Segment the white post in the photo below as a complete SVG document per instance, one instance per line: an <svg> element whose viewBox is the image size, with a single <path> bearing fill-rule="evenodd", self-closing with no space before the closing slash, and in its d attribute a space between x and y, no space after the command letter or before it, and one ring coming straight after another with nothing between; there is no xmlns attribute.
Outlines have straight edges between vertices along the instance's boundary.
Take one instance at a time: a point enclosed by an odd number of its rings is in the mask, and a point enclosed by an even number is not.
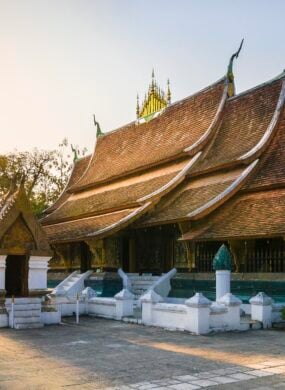
<svg viewBox="0 0 285 390"><path fill-rule="evenodd" d="M52 257L42 256L30 256L29 261L29 270L28 285L29 291L46 290L47 288L47 280L48 262L51 258Z"/></svg>
<svg viewBox="0 0 285 390"><path fill-rule="evenodd" d="M187 330L198 335L205 334L209 333L210 328L209 324L210 310L211 301L206 298L202 293L196 293L193 297L185 301L185 305L187 306L187 320L185 328Z"/></svg>
<svg viewBox="0 0 285 390"><path fill-rule="evenodd" d="M163 302L163 298L152 290L148 290L140 299L140 300L142 304L142 323L146 325L151 325L153 321L152 318L152 307L154 304L159 302Z"/></svg>
<svg viewBox="0 0 285 390"><path fill-rule="evenodd" d="M216 301L217 301L225 295L225 294L230 293L230 285L231 275L231 271L227 270L217 270L216 273Z"/></svg>
<svg viewBox="0 0 285 390"><path fill-rule="evenodd" d="M12 296L11 305L11 328L14 328L14 300L15 302L14 296Z"/></svg>
<svg viewBox="0 0 285 390"><path fill-rule="evenodd" d="M264 293L263 292L259 292L256 296L250 299L251 309L251 316L252 320L256 320L261 322L263 326L263 328L271 328L272 326L272 304L273 302L271 298Z"/></svg>
<svg viewBox="0 0 285 390"><path fill-rule="evenodd" d="M77 294L76 299L76 323L79 324L79 294Z"/></svg>
<svg viewBox="0 0 285 390"><path fill-rule="evenodd" d="M227 308L227 312L226 317L227 325L229 330L239 330L240 328L240 307L242 303L242 301L231 293L226 293L224 296L219 299L218 303L220 303L224 304Z"/></svg>
<svg viewBox="0 0 285 390"><path fill-rule="evenodd" d="M4 296L5 288L5 279L6 261L7 255L0 255L0 296L2 292Z"/></svg>
<svg viewBox="0 0 285 390"><path fill-rule="evenodd" d="M116 299L116 319L120 320L122 317L129 316L133 316L134 296L131 292L124 288L123 290L116 294L114 298Z"/></svg>

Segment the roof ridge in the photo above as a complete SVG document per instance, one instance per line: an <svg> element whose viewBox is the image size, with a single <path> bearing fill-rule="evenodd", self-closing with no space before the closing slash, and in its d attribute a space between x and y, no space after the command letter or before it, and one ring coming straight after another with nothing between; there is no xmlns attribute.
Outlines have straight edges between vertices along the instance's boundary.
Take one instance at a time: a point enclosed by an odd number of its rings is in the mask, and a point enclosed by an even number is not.
<svg viewBox="0 0 285 390"><path fill-rule="evenodd" d="M174 102L170 104L164 109L163 110L164 112L168 110L170 108L174 106L178 105L187 100L193 98L197 95L206 91L212 88L227 78L224 76L219 79L211 84L207 86L202 88L194 93L188 96ZM133 121L109 131L106 131L101 137L102 139L109 135L117 132L121 130L123 131L128 127L132 125L137 123L137 120Z"/></svg>
<svg viewBox="0 0 285 390"><path fill-rule="evenodd" d="M262 83L250 88L235 95L227 99L228 103L229 102L245 95L259 89L278 81L279 81L283 78L285 78L285 69L284 71L273 78L268 80L268 81Z"/></svg>

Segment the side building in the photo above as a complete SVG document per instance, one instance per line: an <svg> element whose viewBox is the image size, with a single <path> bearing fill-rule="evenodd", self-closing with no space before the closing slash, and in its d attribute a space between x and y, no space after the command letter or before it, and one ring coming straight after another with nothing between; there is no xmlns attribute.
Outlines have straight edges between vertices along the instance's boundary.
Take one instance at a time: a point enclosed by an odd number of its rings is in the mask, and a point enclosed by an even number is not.
<svg viewBox="0 0 285 390"><path fill-rule="evenodd" d="M116 130L102 134L97 121L97 138L93 154L75 161L71 176L65 190L55 204L48 209L41 223L55 252L54 258L50 264L54 271L65 271L94 269L113 271L121 267L127 272L148 272L159 274L174 267L183 272L212 272L211 261L221 243L226 243L233 254L236 272L251 273L285 273L284 235L285 231L285 166L284 162L285 134L285 72L270 81L235 96L234 80L232 72L233 55L227 74L216 82L195 94L172 104L170 90L165 94L158 88L153 76L145 102L137 107L137 120Z"/></svg>
<svg viewBox="0 0 285 390"><path fill-rule="evenodd" d="M6 298L17 297L40 297L47 294L47 279L48 263L52 255L52 251L49 245L47 238L43 229L33 214L30 204L25 192L23 184L18 187L12 183L10 191L6 194L0 197L0 312L3 308L2 305Z"/></svg>

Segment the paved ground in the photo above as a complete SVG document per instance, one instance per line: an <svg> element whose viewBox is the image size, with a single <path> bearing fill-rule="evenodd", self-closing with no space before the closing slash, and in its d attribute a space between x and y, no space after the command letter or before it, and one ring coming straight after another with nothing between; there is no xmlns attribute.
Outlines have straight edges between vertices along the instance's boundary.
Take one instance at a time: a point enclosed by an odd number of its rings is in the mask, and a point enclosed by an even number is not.
<svg viewBox="0 0 285 390"><path fill-rule="evenodd" d="M181 332L171 332L157 328L135 325L89 317L81 319L80 325L76 325L73 318L60 326L48 326L42 329L16 331L9 329L0 329L0 389L61 389L66 387L73 389L116 389L127 390L136 389L145 390L149 389L162 390L186 390L206 388L221 389L285 389L285 331L252 331L244 333L226 333L200 337Z"/></svg>

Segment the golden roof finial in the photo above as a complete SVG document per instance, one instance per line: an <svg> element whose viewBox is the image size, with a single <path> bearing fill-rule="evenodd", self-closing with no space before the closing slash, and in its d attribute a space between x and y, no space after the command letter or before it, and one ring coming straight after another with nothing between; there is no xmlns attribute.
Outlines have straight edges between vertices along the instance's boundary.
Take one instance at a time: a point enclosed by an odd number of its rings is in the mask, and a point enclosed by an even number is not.
<svg viewBox="0 0 285 390"><path fill-rule="evenodd" d="M148 93L145 96L145 98L140 108L138 97L137 98L136 114L138 119L141 118L148 118L148 120L152 118L152 114L156 112L160 111L168 105L170 101L171 97L170 89L168 84L167 98L166 100L165 94L158 85L155 79L154 69L152 69L151 82L148 89Z"/></svg>
<svg viewBox="0 0 285 390"><path fill-rule="evenodd" d="M139 96L137 93L137 98L136 113L138 119L139 117L140 110L139 103Z"/></svg>
<svg viewBox="0 0 285 390"><path fill-rule="evenodd" d="M171 102L171 97L170 82L168 78L167 83L167 101L169 105Z"/></svg>

